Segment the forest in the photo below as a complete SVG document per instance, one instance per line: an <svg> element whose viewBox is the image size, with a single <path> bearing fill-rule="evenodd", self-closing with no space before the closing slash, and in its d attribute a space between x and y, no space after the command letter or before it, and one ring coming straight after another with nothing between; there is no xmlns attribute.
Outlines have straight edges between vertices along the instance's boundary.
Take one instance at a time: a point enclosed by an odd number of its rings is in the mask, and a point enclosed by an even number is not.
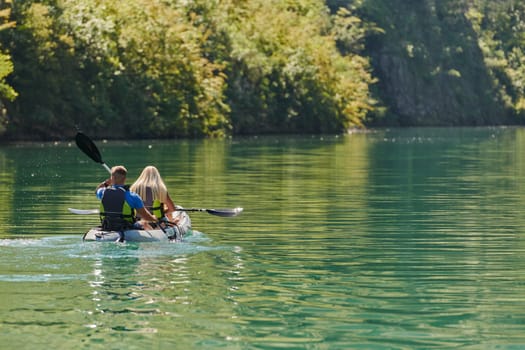
<svg viewBox="0 0 525 350"><path fill-rule="evenodd" d="M203 0L2 0L0 4L0 140L58 140L71 138L78 129L99 138L152 138L219 137L250 134L343 133L351 129L390 126L437 126L520 125L525 123L525 2L513 0Z"/></svg>

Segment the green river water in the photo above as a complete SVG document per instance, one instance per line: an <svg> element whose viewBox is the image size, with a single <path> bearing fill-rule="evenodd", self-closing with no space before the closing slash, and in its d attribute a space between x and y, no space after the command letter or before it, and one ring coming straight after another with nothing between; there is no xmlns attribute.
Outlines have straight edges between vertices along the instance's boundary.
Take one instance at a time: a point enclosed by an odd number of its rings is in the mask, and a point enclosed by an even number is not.
<svg viewBox="0 0 525 350"><path fill-rule="evenodd" d="M185 207L218 208L244 207L243 214L234 218L222 218L203 213L192 213L194 234L179 243L83 243L80 236L99 221L96 215L73 215L66 208L98 208L93 188L108 176L106 170L79 151L73 142L0 146L0 349L457 349L524 349L525 339L525 128L386 129L340 136L268 137L235 138L228 140L194 140L122 142L95 141L108 165L125 164L131 182L147 164L158 166L176 203Z"/></svg>

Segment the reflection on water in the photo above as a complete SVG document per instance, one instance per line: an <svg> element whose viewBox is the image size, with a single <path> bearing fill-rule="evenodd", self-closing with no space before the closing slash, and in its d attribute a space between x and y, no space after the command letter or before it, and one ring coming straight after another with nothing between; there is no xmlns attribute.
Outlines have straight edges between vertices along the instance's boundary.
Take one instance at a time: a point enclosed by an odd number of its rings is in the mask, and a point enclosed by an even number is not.
<svg viewBox="0 0 525 350"><path fill-rule="evenodd" d="M178 204L188 207L245 207L242 216L224 219L203 213L191 214L196 233L180 244L113 244L81 243L81 234L99 220L96 216L69 214L66 207L91 208L98 206L92 190L106 175L105 170L68 144L0 148L1 179L4 230L0 240L0 317L2 324L1 343L12 348L41 348L42 344L64 348L118 348L339 349L520 348L525 346L525 312L522 306L525 289L524 192L524 129L484 129L387 130L335 137L268 137L227 140L118 142L98 143L107 164L125 164L133 177L139 175L145 160L158 166Z"/></svg>

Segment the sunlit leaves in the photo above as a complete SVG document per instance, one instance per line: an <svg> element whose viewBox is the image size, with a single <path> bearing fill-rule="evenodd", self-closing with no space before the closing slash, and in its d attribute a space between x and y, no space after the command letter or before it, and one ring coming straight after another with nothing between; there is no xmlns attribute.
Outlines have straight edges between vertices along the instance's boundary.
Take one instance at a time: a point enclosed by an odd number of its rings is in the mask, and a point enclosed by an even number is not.
<svg viewBox="0 0 525 350"><path fill-rule="evenodd" d="M356 55L342 56L335 45L334 37L331 33L331 23L327 10L322 2L316 1L253 1L231 4L228 13L231 17L227 29L232 38L232 61L236 62L234 75L229 78L236 82L231 87L237 89L230 93L242 107L233 116L235 125L242 125L246 113L251 113L257 121L253 122L264 130L276 132L331 132L340 131L352 125L360 125L367 109L371 107L368 86L372 81L367 60ZM254 108L250 108L242 100L242 96L249 100ZM247 84L257 86L255 89L246 89ZM359 105L364 108L351 107Z"/></svg>
<svg viewBox="0 0 525 350"><path fill-rule="evenodd" d="M182 9L171 7L160 1L138 1L132 4L124 0L120 5L119 33L118 38L122 62L129 74L140 75L148 82L145 86L149 102L149 113L151 117L151 128L158 134L167 136L171 134L188 135L200 134L207 135L228 132L229 123L226 117L227 109L223 102L223 92L225 85L224 76L219 65L207 59L202 51L202 44L206 39L206 32L201 30Z"/></svg>
<svg viewBox="0 0 525 350"><path fill-rule="evenodd" d="M493 74L494 82L499 88L501 93L508 105L512 107L518 116L525 117L524 107L525 93L525 5L522 1L506 0L497 2L486 0L475 0L468 12L468 17L472 22L479 36L479 44L484 56L485 62Z"/></svg>
<svg viewBox="0 0 525 350"><path fill-rule="evenodd" d="M14 68L10 56L2 53L2 46L0 46L0 134L5 133L7 121L6 116L6 111L4 107L3 100L11 101L15 99L17 95L15 91L6 81L7 76L11 74ZM11 0L5 0L0 6L0 31L15 27L15 22L10 20L11 9L10 7L2 8L4 6L8 6L11 4Z"/></svg>
<svg viewBox="0 0 525 350"><path fill-rule="evenodd" d="M20 29L29 32L33 37L36 44L35 47L38 52L34 52L41 61L45 61L47 57L52 56L56 47L56 43L53 37L53 27L54 21L49 11L49 7L44 4L38 3L33 3L27 9L24 14L24 21Z"/></svg>
<svg viewBox="0 0 525 350"><path fill-rule="evenodd" d="M9 56L0 53L0 97L13 101L17 94L12 87L8 85L5 81L5 77L12 73L14 68L11 60Z"/></svg>
<svg viewBox="0 0 525 350"><path fill-rule="evenodd" d="M111 9L102 3L96 2L77 0L61 0L59 4L62 10L61 16L57 19L65 29L65 36L75 38L73 43L78 49L85 48L85 50L77 50L76 54L85 59L84 55L92 55L104 57L110 57L115 51L115 45L113 36L115 32L115 24Z"/></svg>
<svg viewBox="0 0 525 350"><path fill-rule="evenodd" d="M14 39L16 80L23 92L19 108L21 121L36 121L40 129L54 128L59 118L65 128L74 123L89 131L120 137L161 137L225 135L234 132L339 132L350 126L361 125L366 113L372 106L369 90L372 80L368 60L361 55L364 27L350 11L334 21L324 3L317 0L230 0L218 1L196 0L44 0L18 3L18 13L21 25ZM43 93L35 94L45 86L49 87Z"/></svg>

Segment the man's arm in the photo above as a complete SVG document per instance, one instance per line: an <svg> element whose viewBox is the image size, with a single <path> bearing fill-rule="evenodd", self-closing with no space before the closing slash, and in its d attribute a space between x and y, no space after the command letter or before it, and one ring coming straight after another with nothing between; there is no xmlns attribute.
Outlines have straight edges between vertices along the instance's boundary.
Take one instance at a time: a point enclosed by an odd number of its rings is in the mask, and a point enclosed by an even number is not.
<svg viewBox="0 0 525 350"><path fill-rule="evenodd" d="M98 193L100 189L108 187L111 183L111 179L108 179L104 181L97 186L95 192L97 195L98 197L99 195L99 193ZM100 196L99 200L101 198L101 194Z"/></svg>

